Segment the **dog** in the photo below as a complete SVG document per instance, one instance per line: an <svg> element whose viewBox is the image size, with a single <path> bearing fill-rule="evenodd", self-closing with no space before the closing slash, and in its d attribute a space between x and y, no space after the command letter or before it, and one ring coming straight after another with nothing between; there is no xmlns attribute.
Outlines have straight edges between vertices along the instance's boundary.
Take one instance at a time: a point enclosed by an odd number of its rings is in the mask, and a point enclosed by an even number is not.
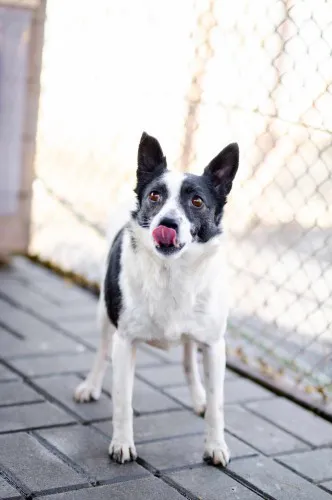
<svg viewBox="0 0 332 500"><path fill-rule="evenodd" d="M85 381L77 387L74 397L77 402L96 400L100 397L109 348L112 343L113 380L112 385L113 415L113 434L109 449L110 458L121 464L137 458L134 441L132 399L136 345L140 342L145 342L164 349L182 342L184 350L184 369L196 414L205 415L206 427L204 459L208 462L225 467L231 458L224 434L224 380L226 359L224 334L226 330L228 311L227 269L225 257L225 243L221 225L223 212L239 163L239 149L236 143L229 144L207 166L201 175L170 171L158 140L144 132L139 142L136 193L136 206L128 216L128 220L113 239L106 264L98 308L98 316L101 333L101 341L91 370ZM205 386L201 382L197 359L197 346L202 350Z"/></svg>

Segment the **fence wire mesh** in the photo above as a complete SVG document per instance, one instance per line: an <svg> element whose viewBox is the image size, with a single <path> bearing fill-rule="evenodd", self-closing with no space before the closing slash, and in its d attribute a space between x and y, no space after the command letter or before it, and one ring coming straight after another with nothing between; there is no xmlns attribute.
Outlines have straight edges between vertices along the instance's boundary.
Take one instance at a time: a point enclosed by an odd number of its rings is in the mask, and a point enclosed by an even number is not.
<svg viewBox="0 0 332 500"><path fill-rule="evenodd" d="M332 9L329 0L264 0L260 2L215 0L172 2L98 0L95 4L88 0L48 0L37 149L31 251L92 281L99 280L100 263L106 248L103 234L109 210L127 199L133 187L137 145L142 129L160 138L170 164L179 169L200 172L211 157L230 141L239 141L241 156L240 172L229 202L225 219L233 290L233 306L228 335L228 348L231 355L277 379L311 393L314 398L331 402L332 388L332 167Z"/></svg>

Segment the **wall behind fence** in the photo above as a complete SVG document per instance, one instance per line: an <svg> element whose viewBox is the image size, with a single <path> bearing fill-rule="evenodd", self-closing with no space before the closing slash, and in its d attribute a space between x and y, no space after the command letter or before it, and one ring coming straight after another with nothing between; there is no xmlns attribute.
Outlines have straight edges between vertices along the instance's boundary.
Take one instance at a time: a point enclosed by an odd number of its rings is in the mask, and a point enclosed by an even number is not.
<svg viewBox="0 0 332 500"><path fill-rule="evenodd" d="M318 398L329 398L332 391L331 339L332 317L332 172L332 114L332 12L328 1L274 1L222 0L169 2L100 0L95 3L84 0L49 0L42 77L42 90L38 142L31 251L91 280L98 279L101 259L105 250L105 241L88 223L104 228L109 209L130 196L134 180L137 144L142 130L158 136L173 168L200 172L215 153L230 141L240 142L241 168L227 210L225 224L229 237L229 251L233 285L233 307L228 338L230 354L285 382L298 385Z"/></svg>

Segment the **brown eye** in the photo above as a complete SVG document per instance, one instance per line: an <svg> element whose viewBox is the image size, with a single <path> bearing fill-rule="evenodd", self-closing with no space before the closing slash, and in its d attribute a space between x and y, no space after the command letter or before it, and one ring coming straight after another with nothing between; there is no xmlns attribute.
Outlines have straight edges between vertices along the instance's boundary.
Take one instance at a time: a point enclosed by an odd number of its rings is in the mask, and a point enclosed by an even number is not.
<svg viewBox="0 0 332 500"><path fill-rule="evenodd" d="M161 198L160 194L158 192L152 191L149 195L149 197L150 201L155 202L159 202Z"/></svg>
<svg viewBox="0 0 332 500"><path fill-rule="evenodd" d="M193 206L197 208L203 207L202 206L203 204L203 200L198 196L194 196L191 201L192 201Z"/></svg>

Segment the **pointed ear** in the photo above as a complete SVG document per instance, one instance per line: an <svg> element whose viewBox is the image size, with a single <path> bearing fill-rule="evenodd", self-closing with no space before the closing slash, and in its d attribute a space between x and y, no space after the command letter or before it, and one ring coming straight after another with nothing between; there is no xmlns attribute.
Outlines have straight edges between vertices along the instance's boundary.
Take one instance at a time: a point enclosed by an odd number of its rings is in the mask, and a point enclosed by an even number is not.
<svg viewBox="0 0 332 500"><path fill-rule="evenodd" d="M166 171L166 160L158 140L144 132L143 133L139 144L138 153L137 184L146 185L155 177L160 176L165 169Z"/></svg>
<svg viewBox="0 0 332 500"><path fill-rule="evenodd" d="M232 186L232 183L237 171L239 163L239 148L237 143L231 143L220 152L209 164L205 169L203 175L207 176L211 179L212 183L217 190L227 196L231 190Z"/></svg>

